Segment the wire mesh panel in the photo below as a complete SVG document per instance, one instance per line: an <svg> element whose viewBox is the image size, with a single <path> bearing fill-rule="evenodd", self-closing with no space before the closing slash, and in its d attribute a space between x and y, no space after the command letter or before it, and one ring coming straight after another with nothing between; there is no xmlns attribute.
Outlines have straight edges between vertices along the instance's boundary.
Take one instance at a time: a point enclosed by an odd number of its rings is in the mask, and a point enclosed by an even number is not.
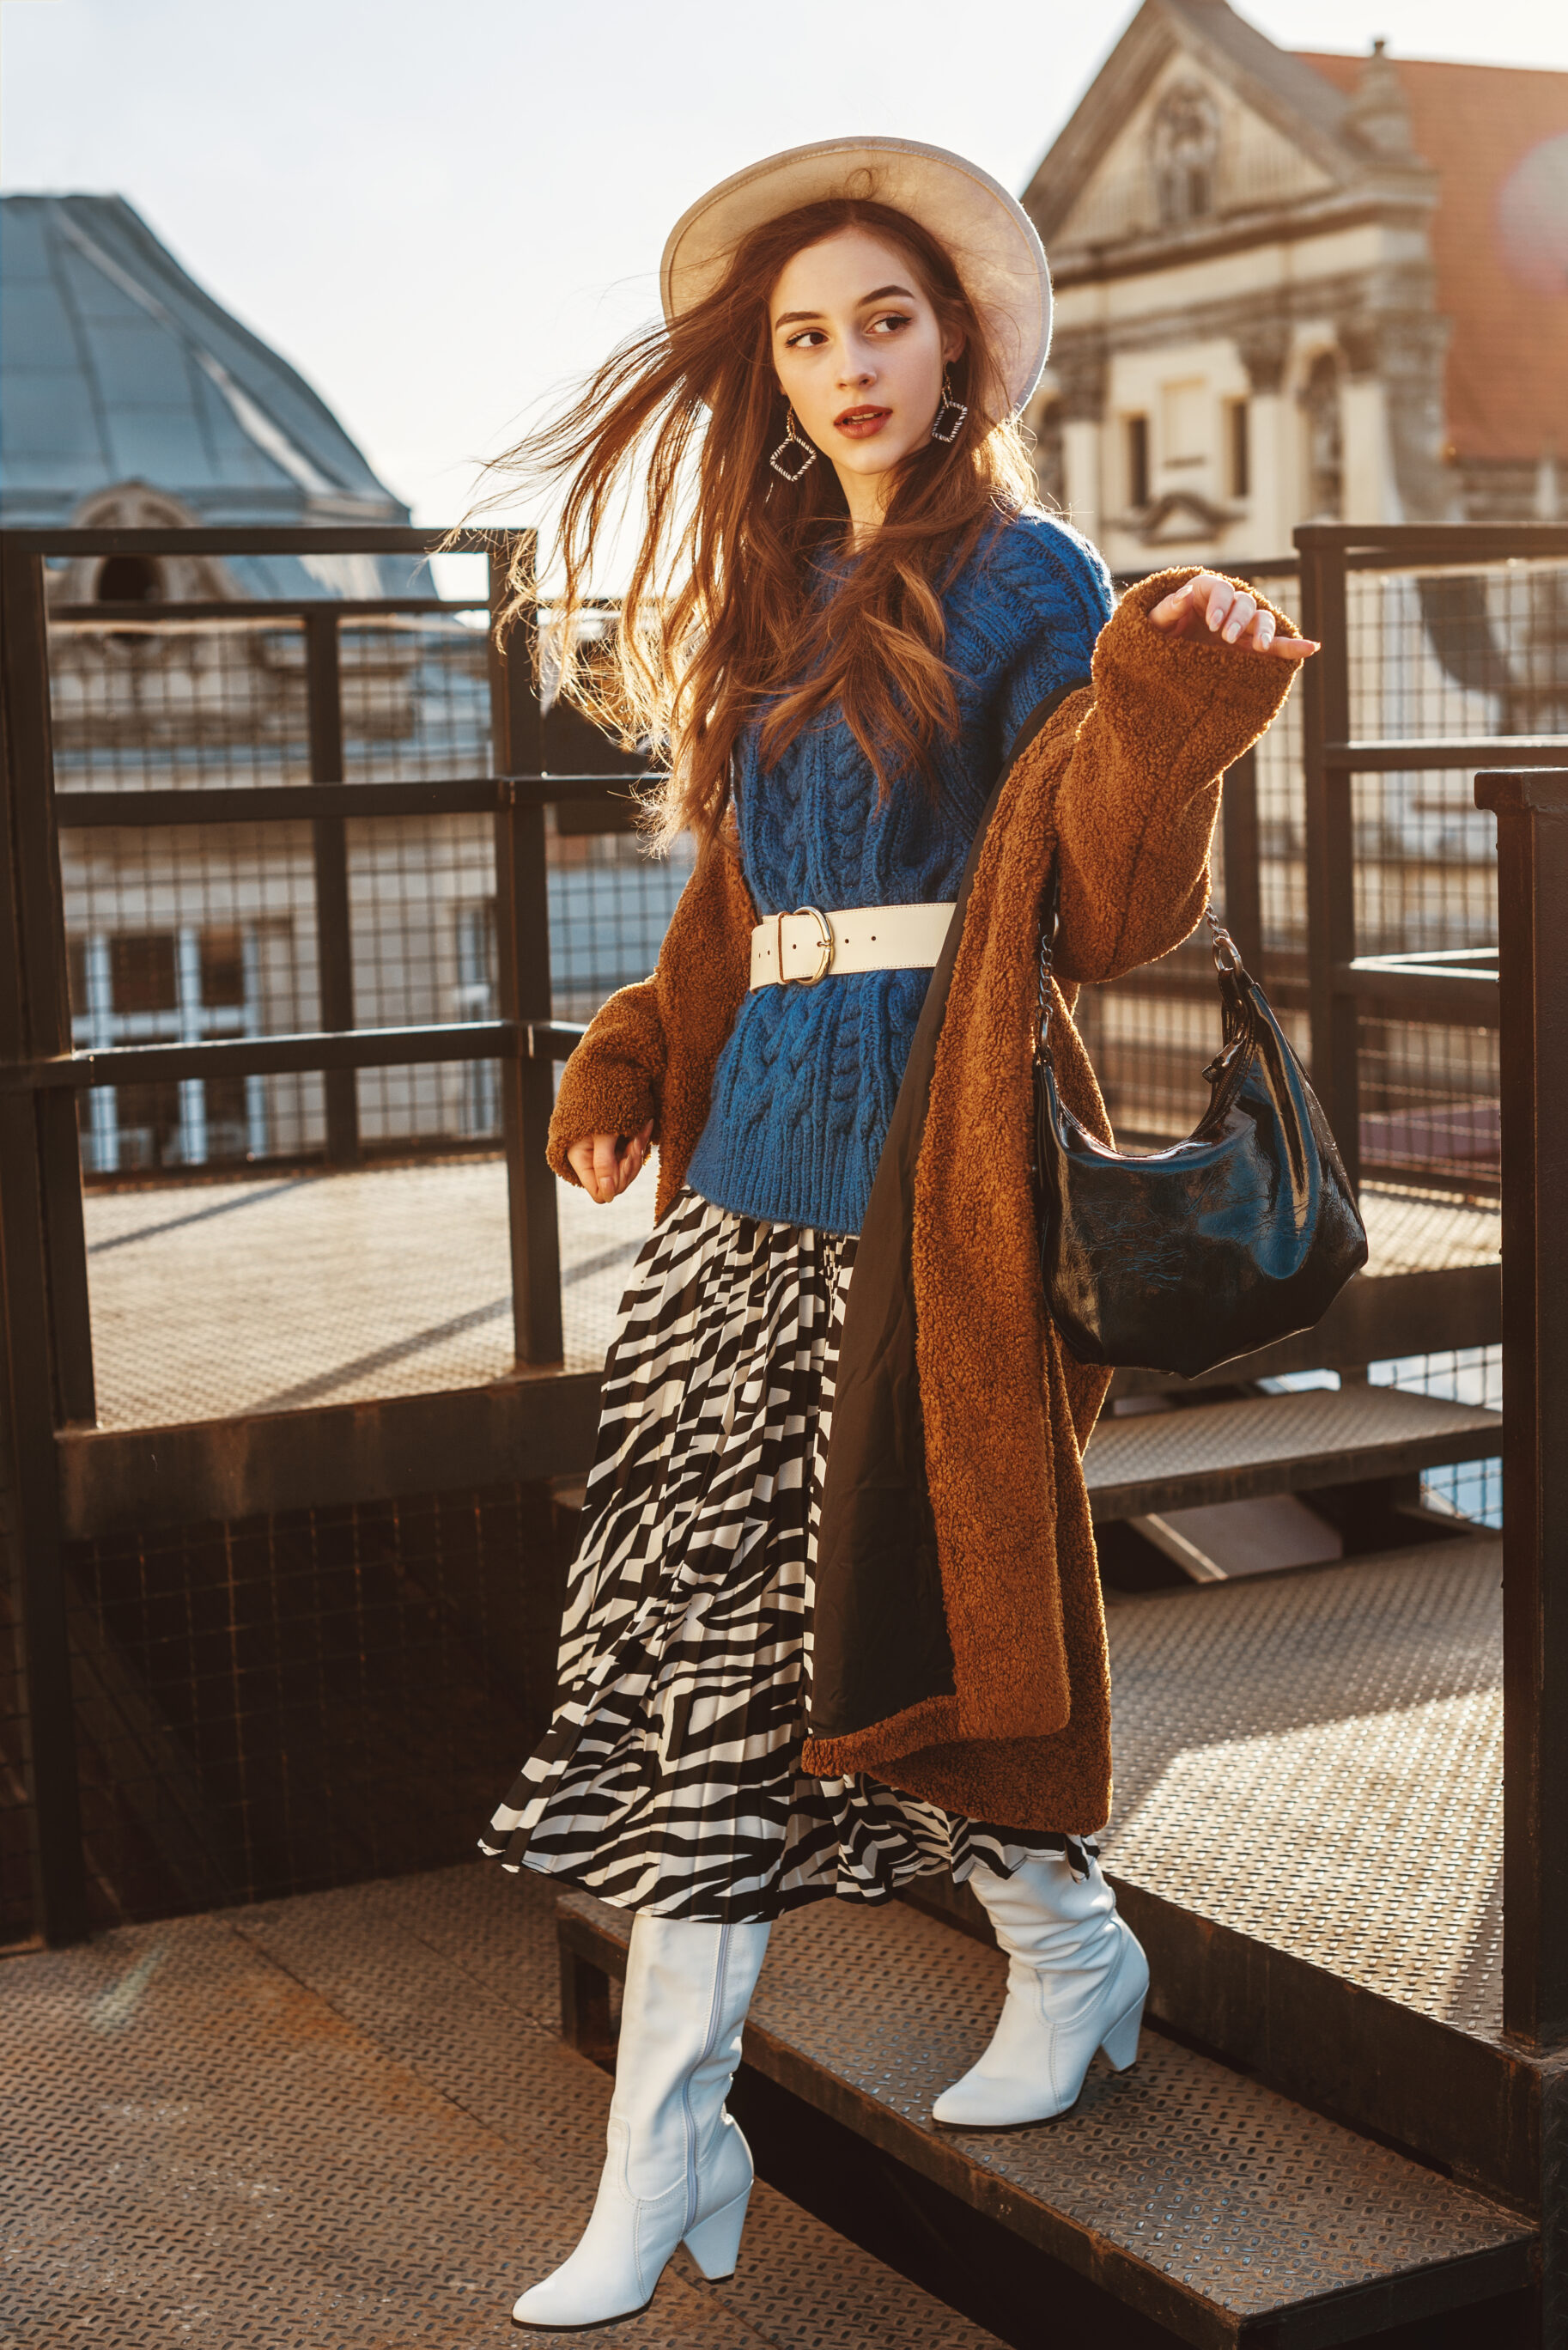
<svg viewBox="0 0 1568 2350"><path fill-rule="evenodd" d="M1355 740L1379 743L1568 733L1568 567L1560 560L1521 559L1486 565L1352 572L1345 584L1351 730ZM1362 955L1440 954L1497 944L1494 819L1475 808L1473 768L1423 768L1416 759L1408 768L1359 774L1353 781L1356 946ZM1467 1187L1496 1185L1500 1158L1496 1030L1426 1021L1367 1018L1361 1021L1362 1156L1366 1170Z"/></svg>
<svg viewBox="0 0 1568 2350"><path fill-rule="evenodd" d="M430 1867L463 1857L547 1719L554 1695L555 1638L575 1513L534 1484L208 1524L69 1548L67 1566L92 1918L99 1925Z"/></svg>
<svg viewBox="0 0 1568 2350"><path fill-rule="evenodd" d="M304 632L299 620L283 614L274 619L116 621L114 625L57 619L49 628L50 688L57 788L126 791L305 781L309 770Z"/></svg>
<svg viewBox="0 0 1568 2350"><path fill-rule="evenodd" d="M449 619L389 617L342 623L338 634L344 773L348 781L374 778L411 781L492 772L489 657L486 614L471 612Z"/></svg>
<svg viewBox="0 0 1568 2350"><path fill-rule="evenodd" d="M682 839L668 856L652 859L635 837L613 834L574 838L552 829L548 841L553 1004L557 1017L572 1021L590 1019L611 991L650 975L668 926L695 859L691 843Z"/></svg>
<svg viewBox="0 0 1568 2350"><path fill-rule="evenodd" d="M1360 1023L1361 1143L1363 1175L1402 1181L1443 1182L1460 1190L1495 1191L1500 1170L1499 1040L1497 1030L1425 1022L1367 1019Z"/></svg>
<svg viewBox="0 0 1568 2350"><path fill-rule="evenodd" d="M1502 1347L1497 1345L1455 1349L1369 1365L1368 1377L1373 1383L1500 1410L1503 1408ZM1497 1528L1502 1524L1503 1489L1501 1458L1490 1458L1424 1471L1421 1482L1423 1499L1427 1504L1459 1517Z"/></svg>
<svg viewBox="0 0 1568 2350"><path fill-rule="evenodd" d="M1262 938L1271 982L1281 972L1298 983L1303 972L1306 942L1306 853L1301 701L1298 687L1258 744L1254 753L1258 806L1259 874ZM1219 885L1225 903L1222 850Z"/></svg>
<svg viewBox="0 0 1568 2350"><path fill-rule="evenodd" d="M67 803L62 810L62 860L74 1042L79 1050L289 1033L321 1024L310 827L291 824L73 828ZM312 1075L223 1077L93 1089L83 1105L83 1162L89 1178L191 1169L293 1154L319 1148L323 1133L320 1077Z"/></svg>
<svg viewBox="0 0 1568 2350"><path fill-rule="evenodd" d="M1352 725L1358 741L1568 733L1568 567L1560 557L1524 556L1469 566L1461 559L1433 567L1401 566L1352 572L1345 585Z"/></svg>

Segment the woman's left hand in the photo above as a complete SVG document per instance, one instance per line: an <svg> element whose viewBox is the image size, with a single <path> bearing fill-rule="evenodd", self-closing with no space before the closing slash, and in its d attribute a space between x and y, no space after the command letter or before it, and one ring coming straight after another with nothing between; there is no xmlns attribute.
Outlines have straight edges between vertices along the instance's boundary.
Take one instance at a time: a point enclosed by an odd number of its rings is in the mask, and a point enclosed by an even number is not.
<svg viewBox="0 0 1568 2350"><path fill-rule="evenodd" d="M1172 638L1215 638L1240 651L1267 655L1299 662L1320 649L1315 640L1277 634L1273 616L1251 595L1221 577L1204 570L1167 597L1147 614L1152 624Z"/></svg>

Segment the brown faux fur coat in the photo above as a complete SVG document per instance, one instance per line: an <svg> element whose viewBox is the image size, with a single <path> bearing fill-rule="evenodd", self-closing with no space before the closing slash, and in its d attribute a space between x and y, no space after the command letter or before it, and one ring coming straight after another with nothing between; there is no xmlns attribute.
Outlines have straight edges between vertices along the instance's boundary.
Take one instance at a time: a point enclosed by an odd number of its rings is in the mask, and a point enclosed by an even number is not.
<svg viewBox="0 0 1568 2350"><path fill-rule="evenodd" d="M1081 1462L1109 1377L1068 1355L1044 1307L1029 1177L1032 1022L1042 881L1054 853L1059 862L1062 906L1054 1047L1061 1097L1090 1130L1111 1140L1103 1101L1071 1016L1079 983L1106 981L1171 951L1202 916L1222 773L1265 730L1284 700L1294 668L1203 640L1169 639L1147 614L1190 569L1147 579L1124 598L1096 646L1092 683L1064 700L1012 763L973 875L931 1074L913 1188L912 1276L925 1464L950 1664L947 1682L886 1718L805 1742L804 1768L824 1778L862 1771L956 1811L1004 1825L1092 1833L1111 1809L1109 1678L1094 1541ZM634 1133L651 1118L659 1149L658 1213L672 1204L706 1119L715 1064L748 985L750 931L757 919L729 830L701 854L668 931L654 977L609 998L566 1066L550 1133L550 1165L575 1182L565 1152L585 1133Z"/></svg>

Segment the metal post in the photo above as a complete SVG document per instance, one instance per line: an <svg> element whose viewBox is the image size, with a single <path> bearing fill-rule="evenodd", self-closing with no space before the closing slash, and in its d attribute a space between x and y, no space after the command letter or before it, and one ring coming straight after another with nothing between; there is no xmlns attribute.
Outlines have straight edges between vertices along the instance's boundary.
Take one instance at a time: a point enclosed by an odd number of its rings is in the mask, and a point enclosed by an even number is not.
<svg viewBox="0 0 1568 2350"><path fill-rule="evenodd" d="M1314 1086L1324 1107L1353 1186L1360 1180L1358 1021L1355 1001L1339 984L1337 971L1354 958L1355 928L1352 777L1326 765L1325 747L1350 740L1345 554L1343 548L1314 546L1310 527L1294 534L1302 559L1303 630L1323 646L1303 677L1306 840L1308 984Z"/></svg>
<svg viewBox="0 0 1568 2350"><path fill-rule="evenodd" d="M1568 1221L1561 1211L1568 1150L1568 768L1479 775L1475 802L1498 813L1504 1401L1504 2030L1542 2046L1568 2040Z"/></svg>
<svg viewBox="0 0 1568 2350"><path fill-rule="evenodd" d="M314 873L321 1027L347 1031L355 1025L350 911L346 819L327 816L313 822ZM305 620L310 775L312 783L337 783L344 780L338 616L328 610L307 613ZM346 1167L357 1164L359 1155L357 1075L351 1068L323 1072L327 1129L326 1153L328 1165Z"/></svg>
<svg viewBox="0 0 1568 2350"><path fill-rule="evenodd" d="M555 1180L544 1157L553 1104L552 1063L520 1053L502 1066L503 1126L507 1158L515 1354L518 1365L549 1364L563 1358L559 1250ZM513 799L496 816L498 1009L501 1017L520 1024L548 1019L552 1010L545 814L542 805ZM530 610L501 643L494 624L506 595L508 561L520 554L532 577L535 535L506 535L491 556L493 740L497 772L513 776L538 775L542 761L539 697L535 658L535 618Z"/></svg>
<svg viewBox="0 0 1568 2350"><path fill-rule="evenodd" d="M4 672L13 779L9 853L15 858L16 917L19 935L26 1045L37 1056L60 1055L72 1049L72 1026L55 792L43 559L6 549L4 560ZM96 1409L78 1109L71 1095L60 1093L36 1100L37 1151L46 1221L45 1247L52 1318L56 1416L60 1422L92 1425Z"/></svg>
<svg viewBox="0 0 1568 2350"><path fill-rule="evenodd" d="M0 1102L0 1481L10 1487L2 1526L10 1579L17 1598L32 1804L35 1916L47 1940L67 1943L86 1934L86 1895L55 1431L57 1420L85 1399L91 1418L91 1360L74 1106L68 1126L32 1095L6 1093ZM42 564L6 548L0 559L4 608L3 691L0 695L0 1059L14 1063L62 1049L69 1035L57 845L54 826ZM59 1279L76 1234L76 1278ZM69 1342L64 1361L57 1342L62 1331Z"/></svg>
<svg viewBox="0 0 1568 2350"><path fill-rule="evenodd" d="M1244 753L1225 775L1222 798L1222 827L1225 923L1250 973L1261 983L1264 981L1260 847L1257 797L1257 762L1255 746Z"/></svg>

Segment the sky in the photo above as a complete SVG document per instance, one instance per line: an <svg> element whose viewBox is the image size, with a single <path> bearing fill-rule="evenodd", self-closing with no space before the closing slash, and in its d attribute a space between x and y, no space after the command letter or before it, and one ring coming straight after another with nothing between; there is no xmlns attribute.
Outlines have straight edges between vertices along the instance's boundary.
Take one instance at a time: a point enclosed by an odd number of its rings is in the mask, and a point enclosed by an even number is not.
<svg viewBox="0 0 1568 2350"><path fill-rule="evenodd" d="M621 334L656 314L658 258L669 226L703 189L756 157L815 139L861 131L909 136L963 151L1020 192L1133 14L1133 0L901 0L870 10L823 0L716 9L705 0L0 0L0 183L9 190L113 192L127 197L194 277L306 375L420 522L450 523L472 503L480 462L500 452ZM1249 0L1242 13L1281 45L1362 52L1380 34L1396 54L1568 68L1568 9L1554 0Z"/></svg>

